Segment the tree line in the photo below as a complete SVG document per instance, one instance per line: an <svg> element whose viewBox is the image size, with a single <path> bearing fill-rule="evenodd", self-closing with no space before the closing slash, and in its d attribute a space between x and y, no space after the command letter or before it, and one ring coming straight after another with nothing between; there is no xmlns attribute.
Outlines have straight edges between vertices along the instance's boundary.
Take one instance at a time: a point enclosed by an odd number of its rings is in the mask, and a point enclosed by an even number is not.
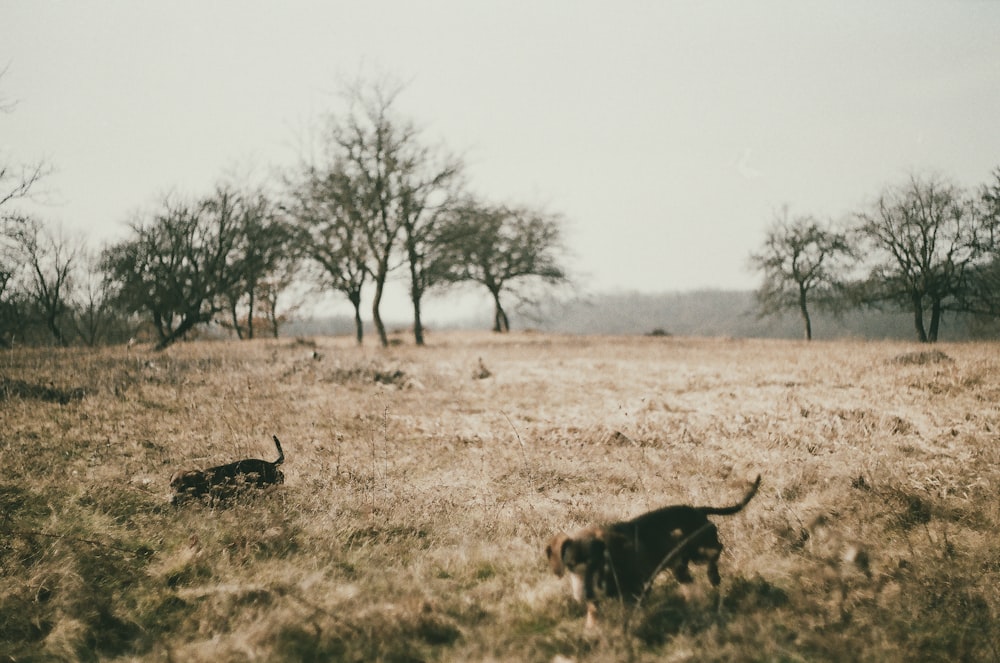
<svg viewBox="0 0 1000 663"><path fill-rule="evenodd" d="M762 283L755 293L758 311L762 317L795 310L801 317L805 339L812 339L812 308L836 312L858 307L907 312L911 317L917 341L929 343L937 342L945 313L989 319L1000 317L1000 168L995 169L986 184L967 190L938 175L911 175L906 181L884 187L874 200L837 223L820 220L811 215L791 215L787 207L781 209L766 232L762 246L749 257L752 268L763 273Z"/></svg>
<svg viewBox="0 0 1000 663"><path fill-rule="evenodd" d="M128 237L95 252L82 241L20 211L19 205L51 169L44 163L14 165L0 161L0 348L19 343L114 344L145 333L162 349L208 322L221 325L242 339L269 333L275 336L295 307L284 300L301 284L346 298L353 308L356 340L363 342L362 293L371 288L371 318L381 345L389 344L380 306L390 274L405 272L416 344L424 344L423 303L428 294L469 282L487 290L494 306L493 330L508 331L507 299L530 300L531 286L567 283L561 216L532 206L491 203L471 192L462 160L440 145L429 143L416 125L395 111L400 88L380 83L348 87L346 111L330 114L297 164L285 170L271 188L223 179L203 195L166 194L128 221ZM1000 167L987 183L968 191L940 176L911 176L907 181L885 187L872 202L836 223L780 209L749 265L764 276L754 296L761 317L794 311L801 316L805 338L812 339L812 308L833 312L867 308L910 312L918 341L936 342L944 314L1000 318ZM0 115L14 108L0 99Z"/></svg>
<svg viewBox="0 0 1000 663"><path fill-rule="evenodd" d="M470 192L462 160L441 146L429 144L415 124L395 112L399 89L381 83L349 87L347 111L329 114L309 151L270 188L224 180L203 196L166 195L129 221L127 238L89 254L80 240L54 232L38 219L17 212L13 202L26 197L43 172L0 173L0 344L53 342L61 345L115 343L147 331L161 350L209 322L223 325L241 338L253 338L264 330L276 336L290 309L282 300L296 284L310 284L314 290L341 294L353 305L357 342L363 342L362 290L373 288L371 315L381 345L389 344L380 308L389 275L402 269L406 271L415 343L424 344L422 305L428 293L468 282L487 288L494 305L494 331L509 331L506 298L521 295L531 283L558 284L566 281L561 216L531 206L490 203Z"/></svg>

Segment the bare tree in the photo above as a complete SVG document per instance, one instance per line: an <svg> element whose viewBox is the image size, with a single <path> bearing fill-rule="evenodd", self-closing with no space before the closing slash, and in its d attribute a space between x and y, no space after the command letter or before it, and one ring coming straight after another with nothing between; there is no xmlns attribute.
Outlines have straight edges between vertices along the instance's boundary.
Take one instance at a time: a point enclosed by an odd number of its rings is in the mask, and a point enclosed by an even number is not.
<svg viewBox="0 0 1000 663"><path fill-rule="evenodd" d="M38 162L33 164L16 166L5 164L0 164L0 212L4 218L9 220L18 218L16 216L6 213L2 208L12 201L27 197L34 186L42 179L51 172L51 168L43 162Z"/></svg>
<svg viewBox="0 0 1000 663"><path fill-rule="evenodd" d="M985 237L989 242L988 248L996 250L1000 241L1000 167L997 167L991 174L992 179L981 187L979 193L979 199L981 206L980 211L987 233Z"/></svg>
<svg viewBox="0 0 1000 663"><path fill-rule="evenodd" d="M294 283L298 273L298 264L291 262L282 262L271 275L260 284L260 292L261 314L267 321L273 338L278 338L281 325L299 308L298 304L279 306L279 302Z"/></svg>
<svg viewBox="0 0 1000 663"><path fill-rule="evenodd" d="M47 175L51 173L51 167L43 161L27 164L10 164L0 153L0 221L14 221L21 218L10 212L8 203L28 197L35 186ZM13 112L16 102L7 101L0 97L0 114ZM5 67L0 73L0 81L6 72Z"/></svg>
<svg viewBox="0 0 1000 663"><path fill-rule="evenodd" d="M69 341L63 328L70 305L70 292L73 286L74 271L81 249L59 231L53 231L32 221L32 229L26 236L25 252L28 258L31 275L30 287L33 300L47 328L59 345L68 346Z"/></svg>
<svg viewBox="0 0 1000 663"><path fill-rule="evenodd" d="M397 122L392 115L392 108L400 89L389 89L382 83L366 89L359 85L348 91L352 109L343 119L334 122L331 132L334 144L339 148L342 167L356 190L355 207L363 224L370 262L368 268L375 285L372 306L373 321L382 345L387 347L388 339L380 311L384 289L397 239L402 226L398 208L402 168L408 161L407 152L416 134L413 125Z"/></svg>
<svg viewBox="0 0 1000 663"><path fill-rule="evenodd" d="M423 344L421 300L428 287L430 248L438 211L448 199L461 171L461 162L425 145L415 125L398 117L394 109L401 87L379 82L372 84L357 83L344 89L349 108L341 115L330 115L323 147L323 162L317 164L312 160L293 181L294 210L311 260L323 268L325 285L345 293L354 305L359 343L363 335L359 312L361 289L369 275L374 283L372 318L382 346L389 344L380 309L386 282L391 271L400 265L399 248L410 267L410 294L414 309L414 333L417 344Z"/></svg>
<svg viewBox="0 0 1000 663"><path fill-rule="evenodd" d="M112 304L112 295L108 278L101 269L99 252L87 251L81 254L82 262L78 270L79 278L74 290L71 322L77 337L86 345L92 347L109 342L122 341L134 335L126 316L119 313Z"/></svg>
<svg viewBox="0 0 1000 663"><path fill-rule="evenodd" d="M13 203L29 197L39 181L51 172L51 167L43 161L29 164L16 164L8 160L5 154L0 151L0 346L8 347L14 334L23 331L27 322L26 318L29 296L21 273L27 271L23 253L24 242L33 231L26 216L14 208ZM17 105L0 97L0 114L11 113ZM0 73L0 81L6 72L5 67Z"/></svg>
<svg viewBox="0 0 1000 663"><path fill-rule="evenodd" d="M209 322L224 308L224 296L242 277L230 267L236 256L240 233L235 196L223 187L214 196L191 202L166 196L159 211L148 221L138 220L132 224L133 237L108 248L104 254L102 263L114 286L118 302L126 311L148 314L159 337L157 348L164 349L198 325Z"/></svg>
<svg viewBox="0 0 1000 663"><path fill-rule="evenodd" d="M0 217L0 347L10 347L15 336L23 334L26 326L29 303L27 284L28 273L26 256L24 251L25 243L26 224L20 220L16 223Z"/></svg>
<svg viewBox="0 0 1000 663"><path fill-rule="evenodd" d="M568 281L565 270L561 265L562 243L559 217L526 207L489 206L473 201L453 207L442 233L442 242L450 247L452 271L450 278L454 281L469 281L485 285L494 300L494 332L506 332L510 330L509 319L500 299L506 291L522 296L524 286L534 280L551 285Z"/></svg>
<svg viewBox="0 0 1000 663"><path fill-rule="evenodd" d="M960 310L964 291L980 257L980 227L972 206L956 186L937 177L911 177L905 184L887 187L869 209L856 215L859 233L870 243L874 262L864 288L864 299L870 303L886 302L911 311L917 337L920 342L935 342L938 338L942 315L947 310Z"/></svg>
<svg viewBox="0 0 1000 663"><path fill-rule="evenodd" d="M980 187L975 203L975 212L977 216L979 228L977 239L980 259L972 271L966 288L962 294L961 305L964 311L983 319L1000 318L1000 168L996 168L991 175L993 179Z"/></svg>
<svg viewBox="0 0 1000 663"><path fill-rule="evenodd" d="M805 339L810 341L813 335L810 307L811 302L826 309L834 305L842 260L851 256L852 251L846 234L833 230L830 224L822 224L810 216L789 217L787 205L778 213L767 231L762 249L751 255L750 262L753 269L763 272L763 282L755 294L761 316L774 315L790 310L797 310L802 319Z"/></svg>
<svg viewBox="0 0 1000 663"><path fill-rule="evenodd" d="M367 216L362 214L357 204L359 195L354 181L337 163L324 172L312 166L302 168L301 174L291 178L288 183L290 200L286 209L292 218L296 236L295 245L316 270L315 281L323 288L329 288L346 296L353 306L357 343L363 343L363 324L360 311L362 290L370 270L368 266L369 244L366 230Z"/></svg>
<svg viewBox="0 0 1000 663"><path fill-rule="evenodd" d="M276 302L279 282L271 278L285 263L294 262L295 257L290 250L291 231L277 213L277 208L262 190L238 190L228 187L220 187L216 193L215 200L222 204L223 200L232 199L237 237L228 267L233 273L228 289L223 293L229 313L230 323L239 338L254 338L255 316L258 312L258 303L266 286L272 299Z"/></svg>
<svg viewBox="0 0 1000 663"><path fill-rule="evenodd" d="M413 308L413 332L416 345L424 345L424 332L421 309L423 297L430 289L449 282L448 275L453 269L450 260L454 254L447 245L447 237L442 232L444 212L447 204L455 197L462 167L460 162L452 158L434 159L428 149L417 148L406 165L401 180L399 210L403 233L403 245L410 276L410 297Z"/></svg>
<svg viewBox="0 0 1000 663"><path fill-rule="evenodd" d="M411 299L414 305L414 330L418 344L423 342L420 302L424 292L422 272L425 240L430 237L435 211L447 197L449 188L456 180L461 169L459 162L425 146L418 130L412 122L400 119L395 112L395 102L402 88L381 83L370 85L358 84L348 89L347 95L351 105L350 113L333 123L331 133L333 144L339 149L337 162L352 183L355 194L354 206L363 225L369 261L368 269L375 286L372 307L373 321L382 344L387 346L388 340L380 312L380 307L387 275L395 267L392 263L399 237L403 235L404 249L411 268Z"/></svg>

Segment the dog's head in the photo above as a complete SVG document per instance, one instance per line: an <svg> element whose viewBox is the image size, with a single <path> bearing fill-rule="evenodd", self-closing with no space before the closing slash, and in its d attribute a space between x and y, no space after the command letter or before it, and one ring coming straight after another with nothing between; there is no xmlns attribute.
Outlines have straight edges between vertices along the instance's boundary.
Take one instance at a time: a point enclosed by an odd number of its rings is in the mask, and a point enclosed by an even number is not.
<svg viewBox="0 0 1000 663"><path fill-rule="evenodd" d="M549 564L557 577L568 575L570 579L573 598L578 601L594 601L596 591L606 591L605 585L606 567L605 553L607 546L604 538L608 533L600 529L587 529L570 536L562 532L554 536L547 545L545 550Z"/></svg>
<svg viewBox="0 0 1000 663"><path fill-rule="evenodd" d="M196 489L206 481L202 472L196 470L176 471L170 479L170 486L174 491L178 492L190 489Z"/></svg>
<svg viewBox="0 0 1000 663"><path fill-rule="evenodd" d="M566 573L584 574L588 566L602 563L606 547L604 539L607 535L602 529L581 531L572 537L564 533L555 534L546 547L546 555L554 573L560 578Z"/></svg>
<svg viewBox="0 0 1000 663"><path fill-rule="evenodd" d="M553 571L557 577L562 577L565 572L565 567L563 563L563 552L564 548L570 541L569 537L564 533L560 532L553 537L546 546L545 551L547 559Z"/></svg>

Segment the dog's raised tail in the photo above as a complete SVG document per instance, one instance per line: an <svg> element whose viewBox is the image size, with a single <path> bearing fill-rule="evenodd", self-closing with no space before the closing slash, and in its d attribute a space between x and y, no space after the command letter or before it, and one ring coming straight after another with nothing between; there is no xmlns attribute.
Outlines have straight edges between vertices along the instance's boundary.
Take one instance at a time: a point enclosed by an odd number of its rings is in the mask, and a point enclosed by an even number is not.
<svg viewBox="0 0 1000 663"><path fill-rule="evenodd" d="M279 440L276 435L272 435L273 440L276 446L279 456L273 463L274 465L278 465L284 462L284 454Z"/></svg>
<svg viewBox="0 0 1000 663"><path fill-rule="evenodd" d="M698 510L707 515L731 515L739 512L747 505L756 494L759 488L761 481L761 475L758 475L755 481L740 503L726 507L698 507Z"/></svg>

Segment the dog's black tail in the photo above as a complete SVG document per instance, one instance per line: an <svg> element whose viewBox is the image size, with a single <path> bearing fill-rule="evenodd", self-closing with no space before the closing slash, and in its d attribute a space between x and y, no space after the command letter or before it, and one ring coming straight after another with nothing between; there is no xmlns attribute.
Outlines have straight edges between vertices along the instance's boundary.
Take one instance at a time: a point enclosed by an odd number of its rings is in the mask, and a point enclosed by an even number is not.
<svg viewBox="0 0 1000 663"><path fill-rule="evenodd" d="M743 509L757 493L761 482L761 476L758 475L753 485L740 503L726 507L697 507L697 510L707 515L731 515L737 513Z"/></svg>
<svg viewBox="0 0 1000 663"><path fill-rule="evenodd" d="M273 440L279 453L279 457L271 464L276 465L283 463L284 459L284 454L281 446L279 440L276 435L272 435Z"/></svg>

